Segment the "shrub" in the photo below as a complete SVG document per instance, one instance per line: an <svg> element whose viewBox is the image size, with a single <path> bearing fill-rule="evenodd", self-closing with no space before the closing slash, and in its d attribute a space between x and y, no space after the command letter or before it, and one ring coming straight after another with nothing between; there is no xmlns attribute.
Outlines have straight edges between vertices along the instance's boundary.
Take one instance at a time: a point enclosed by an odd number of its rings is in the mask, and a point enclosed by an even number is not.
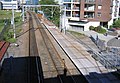
<svg viewBox="0 0 120 83"><path fill-rule="evenodd" d="M92 30L96 31L96 32L104 34L105 32L106 34L106 30L104 29L100 26L96 27L90 26L89 29Z"/></svg>
<svg viewBox="0 0 120 83"><path fill-rule="evenodd" d="M95 27L94 31L95 30L97 32L98 32L103 28L101 26Z"/></svg>
<svg viewBox="0 0 120 83"><path fill-rule="evenodd" d="M89 29L90 30L94 30L96 28L94 26L90 26Z"/></svg>
<svg viewBox="0 0 120 83"><path fill-rule="evenodd" d="M95 28L95 31L99 33L103 33L102 34L106 33L106 30L104 29L100 26L99 26Z"/></svg>
<svg viewBox="0 0 120 83"><path fill-rule="evenodd" d="M103 34L106 33L106 30L102 28L98 31L96 32L101 33Z"/></svg>

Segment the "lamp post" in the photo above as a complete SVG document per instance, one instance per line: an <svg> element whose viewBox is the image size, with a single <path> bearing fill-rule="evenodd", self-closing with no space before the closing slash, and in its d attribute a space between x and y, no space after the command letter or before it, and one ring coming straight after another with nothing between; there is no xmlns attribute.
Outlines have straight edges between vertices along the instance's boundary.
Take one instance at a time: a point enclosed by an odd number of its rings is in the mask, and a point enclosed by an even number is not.
<svg viewBox="0 0 120 83"><path fill-rule="evenodd" d="M24 13L24 6L22 6L22 11L23 21L24 23L24 16L25 18Z"/></svg>
<svg viewBox="0 0 120 83"><path fill-rule="evenodd" d="M15 29L14 17L14 13L13 4L12 7L12 17L11 22L13 29L14 34L14 38L16 38Z"/></svg>
<svg viewBox="0 0 120 83"><path fill-rule="evenodd" d="M63 15L64 19L64 34L66 34L66 6L64 4L64 17Z"/></svg>

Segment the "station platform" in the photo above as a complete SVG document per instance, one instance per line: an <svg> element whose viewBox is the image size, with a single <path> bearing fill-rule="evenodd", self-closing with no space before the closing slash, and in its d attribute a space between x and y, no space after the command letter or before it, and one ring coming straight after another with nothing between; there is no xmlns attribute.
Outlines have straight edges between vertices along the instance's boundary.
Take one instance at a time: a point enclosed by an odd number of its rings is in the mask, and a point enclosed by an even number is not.
<svg viewBox="0 0 120 83"><path fill-rule="evenodd" d="M61 33L59 29L55 28L55 25L48 25L51 23L47 22L43 22L45 21L41 22L45 25L56 41L66 53L69 58L73 63L85 77L89 83L120 83L120 80L116 77L110 72L100 63L94 59L92 58L91 54L88 53L86 48L84 47L78 42L73 39L70 38L63 33Z"/></svg>

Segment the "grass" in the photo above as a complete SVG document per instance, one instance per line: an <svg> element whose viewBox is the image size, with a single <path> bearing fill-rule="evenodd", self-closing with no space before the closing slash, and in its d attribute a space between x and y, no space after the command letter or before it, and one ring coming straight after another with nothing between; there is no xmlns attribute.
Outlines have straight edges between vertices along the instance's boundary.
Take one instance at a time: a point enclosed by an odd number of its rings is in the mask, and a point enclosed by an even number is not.
<svg viewBox="0 0 120 83"><path fill-rule="evenodd" d="M0 10L0 33L4 27L4 19L7 19L5 18L10 19L11 19L12 15L12 11L10 9L9 11L5 10ZM4 38L4 40L12 43L16 42L16 39L13 38L13 29L11 27L10 22L12 21L9 21L8 29L10 30L5 31L4 36L3 40ZM22 18L20 16L21 13L17 12L14 11L15 19L14 18L15 21L16 31L17 35L21 30L22 24ZM12 29L12 30L11 31L11 29Z"/></svg>
<svg viewBox="0 0 120 83"><path fill-rule="evenodd" d="M0 24L0 32L1 32L4 26L4 21L7 17L7 19L11 19L12 15L12 11L10 10L6 11L8 10L0 10L0 21L1 19ZM22 18L20 16L21 13L15 12L15 17L17 21L15 24L17 25L21 23Z"/></svg>
<svg viewBox="0 0 120 83"><path fill-rule="evenodd" d="M83 36L84 34L79 33L79 32L67 30L69 32L77 36Z"/></svg>
<svg viewBox="0 0 120 83"><path fill-rule="evenodd" d="M16 41L16 39L14 38L9 38L11 39L6 40L11 43L15 43Z"/></svg>
<svg viewBox="0 0 120 83"><path fill-rule="evenodd" d="M5 19L6 18L11 19L12 15L12 11L10 10L0 10L0 19ZM15 16L16 17L20 16L20 13L14 11L15 13L14 12Z"/></svg>
<svg viewBox="0 0 120 83"><path fill-rule="evenodd" d="M0 23L0 33L4 27L4 23Z"/></svg>

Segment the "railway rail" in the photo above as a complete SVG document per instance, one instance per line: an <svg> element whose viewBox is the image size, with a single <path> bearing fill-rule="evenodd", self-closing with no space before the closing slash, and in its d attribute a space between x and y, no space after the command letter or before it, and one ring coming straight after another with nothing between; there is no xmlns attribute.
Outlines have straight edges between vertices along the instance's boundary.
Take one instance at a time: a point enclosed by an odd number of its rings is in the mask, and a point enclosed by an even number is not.
<svg viewBox="0 0 120 83"><path fill-rule="evenodd" d="M28 67L27 65L28 69L28 83L36 82L37 83L43 83L43 78L42 71L42 67L41 69L39 64L41 64L39 59L39 55L37 47L35 34L34 29L34 28L33 24L34 26L33 22L33 18L31 17L33 17L31 12L27 12L29 13L29 57L35 57L35 60L34 61L30 59L28 59ZM35 77L31 76L34 74L33 73L37 74L37 80L33 81L31 80ZM36 68L33 68L34 67Z"/></svg>
<svg viewBox="0 0 120 83"><path fill-rule="evenodd" d="M56 82L61 83L67 83L65 82L74 83L78 83L76 81L67 68L63 59L62 59L57 51L54 46L51 40L48 36L46 32L47 31L48 32L46 28L42 26L44 25L41 24L41 20L39 19L38 18L34 13L34 18L36 21L38 28L36 28L40 30L39 31L42 37L43 42L44 40L44 45L48 54L49 55L45 56L50 58L47 60L51 60L51 63L54 68L53 67L53 71L56 71L56 73L58 81ZM69 79L68 79L66 75L69 75ZM49 66L49 62L47 65ZM51 72L51 68L50 71L48 72Z"/></svg>

